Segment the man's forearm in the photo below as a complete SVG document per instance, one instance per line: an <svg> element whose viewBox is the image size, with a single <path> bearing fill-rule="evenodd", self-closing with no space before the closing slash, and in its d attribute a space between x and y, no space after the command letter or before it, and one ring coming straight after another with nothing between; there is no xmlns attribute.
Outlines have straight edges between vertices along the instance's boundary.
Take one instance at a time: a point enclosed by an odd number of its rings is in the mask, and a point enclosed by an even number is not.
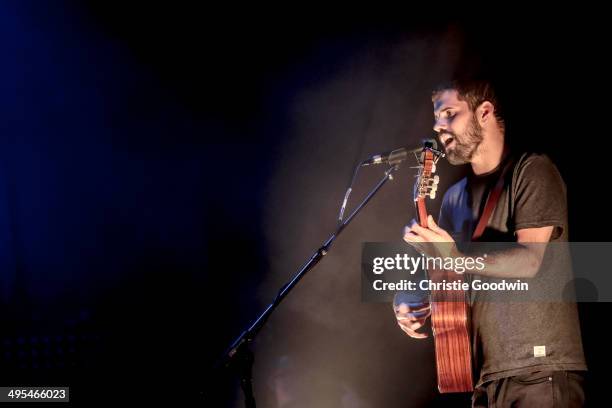
<svg viewBox="0 0 612 408"><path fill-rule="evenodd" d="M535 277L538 272L541 265L545 249L545 245L539 244L518 244L515 247L488 253L484 260L484 268L481 270L476 270L470 271L471 274L495 278L514 278L518 279Z"/></svg>

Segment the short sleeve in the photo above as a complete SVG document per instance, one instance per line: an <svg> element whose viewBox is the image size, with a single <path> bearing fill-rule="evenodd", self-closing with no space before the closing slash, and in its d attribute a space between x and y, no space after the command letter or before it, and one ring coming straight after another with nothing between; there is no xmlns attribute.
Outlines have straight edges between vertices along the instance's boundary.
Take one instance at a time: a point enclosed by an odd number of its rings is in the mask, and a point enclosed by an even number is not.
<svg viewBox="0 0 612 408"><path fill-rule="evenodd" d="M556 167L546 155L531 155L519 164L516 175L514 209L514 224L515 230L548 226L555 226L552 239L558 238L563 232L566 225L567 215L566 188L561 176Z"/></svg>

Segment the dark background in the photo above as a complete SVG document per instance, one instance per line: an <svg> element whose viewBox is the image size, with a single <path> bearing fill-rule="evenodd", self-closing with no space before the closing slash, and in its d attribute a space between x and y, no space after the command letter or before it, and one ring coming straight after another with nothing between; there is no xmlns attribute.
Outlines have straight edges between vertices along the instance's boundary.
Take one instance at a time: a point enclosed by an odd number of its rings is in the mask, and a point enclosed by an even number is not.
<svg viewBox="0 0 612 408"><path fill-rule="evenodd" d="M479 12L457 16L453 10L335 10L296 6L291 10L221 10L176 3L41 2L6 1L0 7L1 94L0 251L1 385L70 385L73 403L113 402L117 400L173 402L180 405L231 406L242 404L235 382L224 373L209 370L214 360L332 230L338 207L355 164L369 155L401 146L415 146L431 133L430 87L457 72L485 72L497 80L506 103L510 134L518 144L550 154L567 182L571 241L609 241L605 193L608 170L608 36L605 18L569 9L565 16ZM410 199L412 171L405 165L394 181L381 192L338 241L329 256L295 290L270 321L256 342L255 390L261 406L276 406L281 393L301 401L296 406L454 406L457 398L436 396L432 343L410 341L397 329L389 305L361 303L359 296L359 254L361 242L398 240L402 225L413 217ZM585 350L590 368L589 397L593 403L603 398L608 362L601 322L610 313L608 304L582 304L580 308ZM353 203L382 175L382 168L363 171L353 195ZM463 170L441 164L442 191L461 176Z"/></svg>

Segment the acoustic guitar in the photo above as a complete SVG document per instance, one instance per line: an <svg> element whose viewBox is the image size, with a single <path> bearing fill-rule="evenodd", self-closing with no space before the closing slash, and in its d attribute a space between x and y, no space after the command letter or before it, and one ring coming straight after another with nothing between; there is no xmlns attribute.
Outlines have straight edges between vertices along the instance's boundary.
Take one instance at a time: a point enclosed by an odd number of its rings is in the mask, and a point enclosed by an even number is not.
<svg viewBox="0 0 612 408"><path fill-rule="evenodd" d="M466 292L462 290L432 290L430 294L431 316L432 329L434 336L438 389L441 393L468 392L473 392L473 378L469 329L469 306L467 300ZM414 197L418 222L423 227L427 227L427 217L426 200L435 198L439 177L433 174L436 169L436 163L443 154L434 148L432 142L426 142L420 156L419 163L419 170L414 190ZM461 280L463 275L458 275L452 271L436 270L428 271L429 279L433 282L449 282Z"/></svg>

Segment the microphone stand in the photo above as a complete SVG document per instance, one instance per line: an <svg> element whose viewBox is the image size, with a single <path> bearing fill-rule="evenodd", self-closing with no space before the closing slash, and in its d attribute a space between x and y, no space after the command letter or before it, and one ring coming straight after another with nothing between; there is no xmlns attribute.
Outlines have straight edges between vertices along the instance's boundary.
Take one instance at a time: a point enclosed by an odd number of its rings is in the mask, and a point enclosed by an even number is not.
<svg viewBox="0 0 612 408"><path fill-rule="evenodd" d="M385 171L384 176L349 216L343 222L339 224L335 232L314 252L310 258L293 277L289 282L282 286L274 299L258 318L253 321L232 344L220 359L226 367L231 367L238 373L245 400L245 407L250 408L256 408L252 385L252 371L254 356L249 346L257 334L280 303L306 274L328 253L333 242L360 211L373 197L387 181L393 179L393 172L399 168L399 164L395 163Z"/></svg>

